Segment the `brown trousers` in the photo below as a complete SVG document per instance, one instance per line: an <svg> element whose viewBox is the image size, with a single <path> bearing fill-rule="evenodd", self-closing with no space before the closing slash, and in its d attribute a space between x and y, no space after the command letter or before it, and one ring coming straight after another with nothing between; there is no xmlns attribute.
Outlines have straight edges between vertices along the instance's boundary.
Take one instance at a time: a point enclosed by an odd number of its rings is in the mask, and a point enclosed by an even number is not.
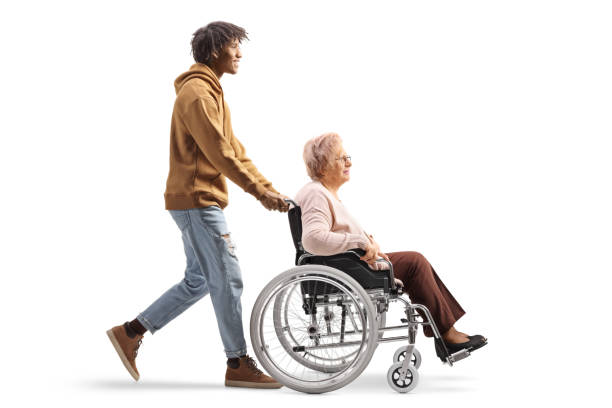
<svg viewBox="0 0 612 408"><path fill-rule="evenodd" d="M425 257L420 253L411 251L387 253L393 266L394 275L404 283L404 292L407 292L412 302L426 306L429 310L440 333L445 334L465 312L446 287ZM425 335L433 338L433 330L428 326L423 326Z"/></svg>

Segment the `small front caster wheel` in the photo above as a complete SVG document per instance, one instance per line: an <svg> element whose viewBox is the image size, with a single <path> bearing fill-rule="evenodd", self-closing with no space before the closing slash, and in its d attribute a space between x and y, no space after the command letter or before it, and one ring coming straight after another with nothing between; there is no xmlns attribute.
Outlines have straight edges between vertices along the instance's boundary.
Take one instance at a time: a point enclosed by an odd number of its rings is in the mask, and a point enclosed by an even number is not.
<svg viewBox="0 0 612 408"><path fill-rule="evenodd" d="M398 392L402 393L406 393L412 390L416 387L418 383L419 375L417 369L411 365L408 365L405 375L402 375L402 363L394 363L389 369L387 375L387 381L391 388Z"/></svg>
<svg viewBox="0 0 612 408"><path fill-rule="evenodd" d="M405 359L408 346L403 346L398 348L394 354L393 359L394 363L401 363ZM411 364L417 369L420 367L422 360L420 352L415 347L413 349L411 360Z"/></svg>

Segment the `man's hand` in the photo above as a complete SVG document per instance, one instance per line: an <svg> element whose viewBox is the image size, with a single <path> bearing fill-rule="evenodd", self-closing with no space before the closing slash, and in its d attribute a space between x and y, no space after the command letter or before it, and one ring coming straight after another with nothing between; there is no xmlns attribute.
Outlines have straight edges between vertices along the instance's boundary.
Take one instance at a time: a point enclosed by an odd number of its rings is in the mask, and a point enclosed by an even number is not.
<svg viewBox="0 0 612 408"><path fill-rule="evenodd" d="M288 197L281 194L276 193L271 191L267 191L260 199L261 202L264 207L269 210L276 210L282 212L287 212L290 206L283 200Z"/></svg>

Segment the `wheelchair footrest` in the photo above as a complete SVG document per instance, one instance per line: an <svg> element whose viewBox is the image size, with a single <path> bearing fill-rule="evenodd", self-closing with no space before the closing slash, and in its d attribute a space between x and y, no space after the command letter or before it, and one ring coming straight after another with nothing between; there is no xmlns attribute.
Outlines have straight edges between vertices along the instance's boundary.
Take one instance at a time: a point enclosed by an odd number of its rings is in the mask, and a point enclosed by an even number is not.
<svg viewBox="0 0 612 408"><path fill-rule="evenodd" d="M470 356L471 353L469 349L462 349L456 352L451 354L448 350L443 341L442 338L436 338L435 343L436 353L437 355L443 363L447 363L451 365Z"/></svg>
<svg viewBox="0 0 612 408"><path fill-rule="evenodd" d="M467 349L463 349L459 351L449 355L449 360L453 363L457 362L470 356L471 352Z"/></svg>

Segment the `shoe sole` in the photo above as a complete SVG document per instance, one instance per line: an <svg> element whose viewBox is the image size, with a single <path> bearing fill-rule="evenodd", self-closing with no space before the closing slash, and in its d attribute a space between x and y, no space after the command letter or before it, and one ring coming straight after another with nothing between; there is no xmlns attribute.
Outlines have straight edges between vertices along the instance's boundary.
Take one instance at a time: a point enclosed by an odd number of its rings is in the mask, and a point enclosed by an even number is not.
<svg viewBox="0 0 612 408"><path fill-rule="evenodd" d="M262 383L242 381L232 380L225 380L225 386L232 387L254 388L267 389L277 389L282 387L283 385L279 383Z"/></svg>
<svg viewBox="0 0 612 408"><path fill-rule="evenodd" d="M132 367L127 358L125 354L121 348L118 341L115 336L111 328L111 330L105 331L120 358L123 364L134 380L139 381L139 375Z"/></svg>
<svg viewBox="0 0 612 408"><path fill-rule="evenodd" d="M469 351L473 351L485 346L486 345L488 344L488 340L485 340L485 341L469 349Z"/></svg>

